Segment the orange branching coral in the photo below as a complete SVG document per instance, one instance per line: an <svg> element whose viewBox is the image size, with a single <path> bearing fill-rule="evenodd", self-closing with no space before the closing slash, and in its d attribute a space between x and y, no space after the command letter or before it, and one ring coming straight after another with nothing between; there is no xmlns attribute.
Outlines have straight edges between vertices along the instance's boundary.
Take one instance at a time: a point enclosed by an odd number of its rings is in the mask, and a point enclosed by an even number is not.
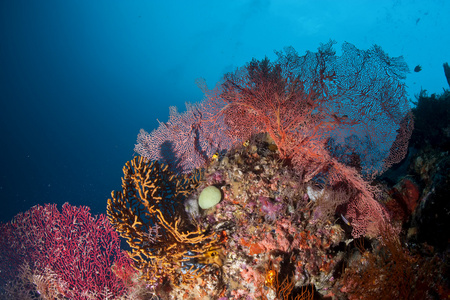
<svg viewBox="0 0 450 300"><path fill-rule="evenodd" d="M216 245L218 239L215 233L206 234L204 229L198 224L192 224L188 222L188 217L184 209L183 201L190 192L197 187L202 177L202 173L198 171L188 175L178 176L169 171L167 165L161 164L156 161L147 161L142 157L136 157L131 161L126 163L123 169L122 191L113 191L107 205L108 218L121 236L125 238L132 249L129 254L135 263L135 268L142 272L143 278L151 283L155 283L164 279L168 279L174 284L191 281L202 274L201 270L197 267L193 258L206 252Z"/></svg>
<svg viewBox="0 0 450 300"><path fill-rule="evenodd" d="M281 276L275 267L272 261L269 261L265 274L265 280L264 282L265 286L274 290L276 294L276 299L281 300L313 300L314 296L313 290L308 287L303 287L294 289L295 284L288 275L281 282ZM263 300L268 299L260 288L261 296Z"/></svg>

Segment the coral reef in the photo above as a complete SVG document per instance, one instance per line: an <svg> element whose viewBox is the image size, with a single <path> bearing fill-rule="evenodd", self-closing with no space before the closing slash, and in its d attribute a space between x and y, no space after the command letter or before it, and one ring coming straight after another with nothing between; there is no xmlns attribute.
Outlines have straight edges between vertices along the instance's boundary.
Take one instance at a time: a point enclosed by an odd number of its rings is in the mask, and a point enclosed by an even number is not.
<svg viewBox="0 0 450 300"><path fill-rule="evenodd" d="M344 289L350 296L354 285L342 283L342 273L345 267L352 271L353 250L357 248L353 239L364 236L375 245L387 232L396 238L419 204L419 187L406 179L385 195L379 185L367 183L405 157L413 128L413 121L402 82L407 68L402 58L390 58L377 45L366 51L357 50L352 44L344 44L342 56L336 56L331 42L321 46L317 52L299 56L292 47L278 53L277 61L253 60L235 72L226 74L223 81L212 91L200 82L207 98L199 105L189 105L186 113L180 114L172 108L169 121L150 134L141 130L135 150L145 157L168 161L172 168L187 174L194 167L204 167L205 179L185 202L190 222L221 237L221 242L214 249L215 257L221 257L215 265L221 270L213 289L207 277L211 275L209 254L194 262L198 270L206 270L197 279L202 291L202 300L219 294L221 299L294 299L307 294L312 297L343 297ZM209 186L219 187L224 195L220 203L208 209L200 209L194 204L201 190ZM178 299L188 298L195 285L186 284L167 291L166 297ZM384 198L387 208L377 200ZM377 248L373 248L373 255L378 256ZM170 153L164 156L164 149L169 149ZM301 293L311 287L311 293Z"/></svg>
<svg viewBox="0 0 450 300"><path fill-rule="evenodd" d="M405 273L409 273L410 282L402 282L407 288L415 287L409 293L410 299L446 299L450 293L448 264L449 260L449 218L450 208L448 199L450 182L450 160L448 155L450 140L447 130L450 124L448 114L450 106L450 94L448 90L441 95L434 95L428 96L424 90L420 93L413 112L416 125L412 135L408 158L391 172L380 179L386 186L385 202L394 222L399 223L402 229L396 242L390 246L388 250L382 245L376 246L371 250L362 251L371 257L371 267L366 270L369 275L375 267L385 272L388 265L389 255L399 257L400 250L403 251L403 261ZM389 291L389 284L380 280L378 286L366 287L370 290L384 290L389 299ZM361 270L351 277L357 278L361 275L365 278ZM407 261L416 263L407 267ZM402 288L396 290L405 292ZM382 275L387 278L390 274Z"/></svg>
<svg viewBox="0 0 450 300"><path fill-rule="evenodd" d="M208 209L200 209L188 215L188 222L198 224L208 232L215 232L220 241L215 248L191 261L198 273L195 281L185 282L178 285L162 284L155 289L162 299L360 299L422 299L445 298L449 291L445 275L449 272L446 263L449 258L427 245L416 245L413 249L405 243L406 232L399 235L398 226L381 223L379 238L351 238L352 224L342 215L354 191L343 182L332 186L323 181L302 181L303 172L293 167L289 160L282 159L276 145L268 134L258 134L227 152L216 156L205 166L203 179L189 197L185 199L185 210L191 211L192 202L206 186L220 187L224 198L216 205ZM393 203L386 206L395 223L410 224L412 217L419 207L419 186L412 179L404 178L391 191L387 196Z"/></svg>
<svg viewBox="0 0 450 300"><path fill-rule="evenodd" d="M374 243L372 251L365 250L363 241L361 239L359 245L360 255L351 260L345 272L342 282L342 290L350 300L355 299L436 299L436 297L443 299L447 297L450 291L445 286L445 282L442 276L445 271L444 263L438 256L430 257L423 257L413 253L402 246L400 241L397 236L392 234L388 228L384 228L379 231L382 232L382 239Z"/></svg>
<svg viewBox="0 0 450 300"><path fill-rule="evenodd" d="M257 299L293 299L303 291L305 295L311 295L315 292L324 295L331 293L335 282L334 273L344 257L339 245L351 236L341 226L343 220L335 218L334 210L320 206L319 199L344 197L342 189L327 189L315 202L310 199L307 192L307 184L301 184L301 173L281 159L276 146L266 134L260 134L253 137L243 145L234 148L217 159L212 160L205 169L205 179L191 196L195 198L203 188L211 185L220 187L224 196L222 201L212 208L200 211L198 216L191 216L192 221L221 234L226 237L220 245L220 251L223 257L220 280L222 282L220 294L223 299ZM193 287L187 286L172 291L171 296L178 299L188 296Z"/></svg>
<svg viewBox="0 0 450 300"><path fill-rule="evenodd" d="M291 46L277 53L278 58L273 62L266 58L260 61L255 59L232 73L225 74L223 81L214 89L209 91L202 85L206 97L200 104L188 106L186 113L179 114L172 107L169 121L150 133L141 130L134 150L149 159L156 159L168 162L172 168L185 173L196 167L202 167L214 153L229 150L231 145L236 145L249 139L252 135L264 132L268 134L278 149L280 158L290 160L295 168L303 172L303 183L320 177L332 186L343 182L354 196L347 199L346 218L352 222L352 236L377 235L378 223L388 222L388 215L375 199L376 189L365 182L404 158L413 126L413 121L402 80L408 70L403 58L391 58L376 45L365 52L346 42L342 47L342 55L337 57L333 47L334 41L321 45L316 53L310 52L300 57ZM350 139L353 143L348 151L344 151Z"/></svg>
<svg viewBox="0 0 450 300"><path fill-rule="evenodd" d="M415 126L414 133L411 137L411 145L419 149L423 149L427 146L445 151L450 151L450 91L448 90L441 95L433 94L429 96L425 90L422 90L417 97L416 106L412 109L415 121Z"/></svg>
<svg viewBox="0 0 450 300"><path fill-rule="evenodd" d="M171 107L169 120L150 134L141 130L135 150L141 154L124 165L121 190L112 192L107 207L109 225L104 216L92 220L85 207L78 210L65 204L62 216L52 206L33 208L31 213L19 215L14 222L0 225L3 234L0 238L0 298L35 299L216 299L261 299L266 300L335 299L443 299L449 296L449 196L450 177L449 92L429 97L422 91L413 110L416 127L411 137L414 123L402 82L407 67L402 58L390 58L377 45L364 52L345 42L341 56L336 56L330 42L300 57L292 47L277 53L278 60L253 60L235 72L227 74L215 89L209 91L203 81L198 82L207 97L200 104L188 104L184 114ZM120 250L118 237L113 228L127 241L127 252Z"/></svg>
<svg viewBox="0 0 450 300"><path fill-rule="evenodd" d="M389 192L389 198L386 205L392 217L393 221L399 221L403 223L407 222L409 217L412 215L416 208L419 200L420 194L420 189L418 185L412 179L408 178L402 178Z"/></svg>
<svg viewBox="0 0 450 300"><path fill-rule="evenodd" d="M434 94L428 97L426 91L422 91L417 97L416 107L413 108L415 123L415 128L412 135L408 158L403 165L397 168L403 171L397 180L389 180L393 186L391 196L396 202L403 203L403 229L407 233L406 242L410 245L417 247L424 243L434 247L436 251L443 252L447 251L450 238L448 229L450 224L448 216L450 212L450 204L448 200L450 177L450 162L448 154L450 150L450 93L448 90L439 95ZM388 204L393 201L387 200ZM397 214L399 206L397 206Z"/></svg>

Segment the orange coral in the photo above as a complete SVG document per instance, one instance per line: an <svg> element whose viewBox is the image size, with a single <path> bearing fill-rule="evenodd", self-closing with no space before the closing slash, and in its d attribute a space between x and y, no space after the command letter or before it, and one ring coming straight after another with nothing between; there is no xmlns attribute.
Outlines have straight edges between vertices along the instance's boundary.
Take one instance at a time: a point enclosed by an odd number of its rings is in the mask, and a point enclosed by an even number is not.
<svg viewBox="0 0 450 300"><path fill-rule="evenodd" d="M266 249L258 243L256 242L252 242L256 239L253 237L252 238L250 241L247 241L243 238L240 239L240 243L245 246L248 247L249 251L248 250L249 255L253 255L258 254L265 252Z"/></svg>
<svg viewBox="0 0 450 300"><path fill-rule="evenodd" d="M135 264L135 268L143 272L142 277L151 283L155 283L165 278L170 279L173 284L191 281L202 274L193 262L195 257L210 250L219 240L215 233L206 234L204 229L198 224L194 225L187 222L188 218L184 209L183 200L191 191L197 187L202 175L199 171L189 175L177 176L168 170L168 166L154 161L149 162L142 157L136 157L131 161L126 163L123 169L122 191L113 191L107 205L108 218L121 236L125 238L132 249L129 253Z"/></svg>
<svg viewBox="0 0 450 300"><path fill-rule="evenodd" d="M270 260L265 273L265 286L269 287L275 291L277 299L282 300L313 300L314 296L313 290L308 287L303 287L300 289L294 289L295 283L291 280L289 276L286 276L282 282L280 278L281 276L271 260ZM260 288L262 299L266 300L267 298L262 291Z"/></svg>

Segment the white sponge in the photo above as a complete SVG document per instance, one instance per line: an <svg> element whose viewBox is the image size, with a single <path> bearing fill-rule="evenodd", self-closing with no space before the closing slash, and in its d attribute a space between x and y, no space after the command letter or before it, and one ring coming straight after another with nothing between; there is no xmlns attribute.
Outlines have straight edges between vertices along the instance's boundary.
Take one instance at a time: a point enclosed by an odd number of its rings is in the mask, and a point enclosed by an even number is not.
<svg viewBox="0 0 450 300"><path fill-rule="evenodd" d="M201 209L208 209L214 206L219 203L222 197L221 191L216 187L214 186L209 186L202 190L202 191L199 196L198 203Z"/></svg>

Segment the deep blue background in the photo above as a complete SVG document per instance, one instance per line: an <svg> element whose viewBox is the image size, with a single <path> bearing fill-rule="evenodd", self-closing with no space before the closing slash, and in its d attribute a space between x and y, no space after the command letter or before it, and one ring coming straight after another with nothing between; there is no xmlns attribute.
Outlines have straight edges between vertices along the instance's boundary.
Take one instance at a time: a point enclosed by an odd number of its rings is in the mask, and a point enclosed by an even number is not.
<svg viewBox="0 0 450 300"><path fill-rule="evenodd" d="M321 42L326 42L331 38L338 42L336 49L346 40L365 50L376 42L392 56L404 55L412 70L416 64L422 64L423 72L411 73L406 82L411 97L423 87L431 92L441 92L446 85L441 63L449 60L450 37L447 33L450 26L448 1L361 1L300 1L296 0L252 1L114 1L1 0L0 9L0 221L5 221L36 204L68 202L75 205L89 205L94 213L104 212L111 190L120 188L123 163L132 158L135 141L140 128L150 131L158 125L157 120L167 121L169 106L174 105L183 110L185 101L201 101L202 93L194 84L196 78L203 77L212 88L225 72L232 71L252 58L275 57L273 51L292 44L301 55L307 50L315 51Z"/></svg>

